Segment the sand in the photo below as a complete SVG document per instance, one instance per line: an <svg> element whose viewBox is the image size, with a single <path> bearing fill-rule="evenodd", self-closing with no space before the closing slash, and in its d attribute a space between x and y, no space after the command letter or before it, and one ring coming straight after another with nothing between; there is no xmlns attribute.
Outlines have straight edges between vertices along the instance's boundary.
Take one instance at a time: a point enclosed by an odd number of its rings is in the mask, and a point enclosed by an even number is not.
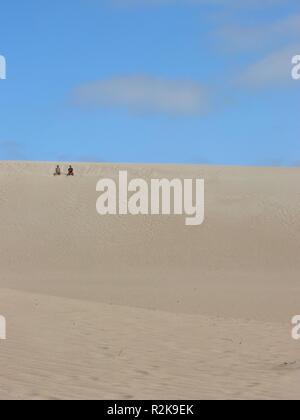
<svg viewBox="0 0 300 420"><path fill-rule="evenodd" d="M0 399L300 399L300 342L291 339L291 318L300 312L300 217L300 168L256 168L201 166L75 164L76 178L52 177L55 164L22 162L0 162L0 313L7 319L7 341L0 341ZM206 221L201 227L186 227L182 216L99 216L96 211L96 184L100 177L117 177L120 169L128 170L131 177L154 178L204 178L206 183Z"/></svg>

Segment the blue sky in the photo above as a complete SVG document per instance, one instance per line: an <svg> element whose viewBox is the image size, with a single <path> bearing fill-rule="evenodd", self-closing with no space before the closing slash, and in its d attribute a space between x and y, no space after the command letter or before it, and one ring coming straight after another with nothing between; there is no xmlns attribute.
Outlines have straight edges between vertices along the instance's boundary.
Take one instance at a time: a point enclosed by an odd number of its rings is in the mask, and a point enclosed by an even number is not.
<svg viewBox="0 0 300 420"><path fill-rule="evenodd" d="M300 5L298 0L62 0L44 0L11 0L0 5L0 55L5 56L7 64L7 80L0 80L0 159L70 161L153 162L228 164L249 165L300 165L300 121L299 114L300 82L291 79L291 57L300 53Z"/></svg>

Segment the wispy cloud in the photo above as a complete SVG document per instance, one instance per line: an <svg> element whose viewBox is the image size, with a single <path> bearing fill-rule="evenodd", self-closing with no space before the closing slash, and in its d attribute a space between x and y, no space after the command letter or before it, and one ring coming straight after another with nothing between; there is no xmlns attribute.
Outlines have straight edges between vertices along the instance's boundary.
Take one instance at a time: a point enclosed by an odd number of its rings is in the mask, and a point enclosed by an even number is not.
<svg viewBox="0 0 300 420"><path fill-rule="evenodd" d="M122 76L88 83L75 89L72 96L72 103L78 106L109 108L120 108L135 113L160 113L172 115L189 115L205 113L209 109L210 101L210 96L208 91L205 87L198 83L189 81L163 79L143 75L131 76Z"/></svg>
<svg viewBox="0 0 300 420"><path fill-rule="evenodd" d="M267 24L259 25L227 25L217 31L216 35L218 40L225 48L233 50L248 51L249 49L253 49L257 50L262 48L287 45L296 42L300 37L300 14L294 14Z"/></svg>
<svg viewBox="0 0 300 420"><path fill-rule="evenodd" d="M269 87L287 85L292 83L292 78L291 74L292 66L291 62L292 58L300 49L300 42L298 47L289 47L271 54L249 66L239 78L237 82L241 85L253 88Z"/></svg>
<svg viewBox="0 0 300 420"><path fill-rule="evenodd" d="M234 52L236 59L241 55L250 63L245 70L241 70L239 75L235 79L235 83L240 87L246 87L255 88L288 86L292 81L291 73L292 67L291 61L293 56L299 53L300 49L300 12L287 15L281 18L268 19L268 23L258 23L257 19L244 19L238 24L236 19L230 24L224 24L214 32L214 38L217 40L218 46L224 50Z"/></svg>

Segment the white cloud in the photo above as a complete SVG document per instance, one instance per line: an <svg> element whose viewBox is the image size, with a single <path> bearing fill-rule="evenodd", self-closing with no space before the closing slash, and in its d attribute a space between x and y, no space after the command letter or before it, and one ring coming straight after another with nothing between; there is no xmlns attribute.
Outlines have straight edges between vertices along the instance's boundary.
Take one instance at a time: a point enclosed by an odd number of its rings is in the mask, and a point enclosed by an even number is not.
<svg viewBox="0 0 300 420"><path fill-rule="evenodd" d="M250 66L241 76L238 81L241 84L250 87L264 87L286 85L292 82L292 78L291 73L292 69L292 65L291 61L293 56L300 51L300 45L293 47L289 47L271 54Z"/></svg>
<svg viewBox="0 0 300 420"><path fill-rule="evenodd" d="M161 113L175 115L185 115L200 114L206 112L209 107L209 95L207 89L198 83L187 81L160 79L148 76L122 76L89 83L78 87L73 94L73 103L79 106L117 108L125 109L130 112L139 113Z"/></svg>
<svg viewBox="0 0 300 420"><path fill-rule="evenodd" d="M295 13L278 19L274 19L264 24L258 24L257 20L243 19L244 24L234 24L225 26L215 32L219 45L235 52L246 52L245 57L251 58L252 62L240 75L235 78L239 87L247 87L254 88L287 86L292 83L292 65L291 61L293 56L300 53L300 13Z"/></svg>
<svg viewBox="0 0 300 420"><path fill-rule="evenodd" d="M271 23L262 25L245 25L241 26L237 25L232 25L226 26L217 32L217 36L223 45L230 49L241 50L258 49L274 45L286 44L297 41L300 36L300 14L294 14L283 19L277 20Z"/></svg>

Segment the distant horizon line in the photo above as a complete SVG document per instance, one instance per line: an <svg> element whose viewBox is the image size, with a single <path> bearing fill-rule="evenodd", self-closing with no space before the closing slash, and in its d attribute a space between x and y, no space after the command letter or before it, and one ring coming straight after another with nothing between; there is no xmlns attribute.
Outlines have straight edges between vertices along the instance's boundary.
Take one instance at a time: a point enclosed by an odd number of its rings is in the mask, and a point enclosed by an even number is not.
<svg viewBox="0 0 300 420"><path fill-rule="evenodd" d="M275 165L267 164L237 164L215 163L211 163L205 162L201 163L163 162L132 162L110 161L75 161L70 160L66 161L54 160L48 160L10 159L0 159L0 164L10 163L21 164L23 163L28 164L36 164L59 165L70 165L68 164L77 165L100 165L107 166L111 165L120 166L135 166L139 165L148 166L178 166L193 167L197 166L206 167L223 167L250 168L261 168L284 169L300 169L300 165L294 164L287 165L281 164Z"/></svg>

